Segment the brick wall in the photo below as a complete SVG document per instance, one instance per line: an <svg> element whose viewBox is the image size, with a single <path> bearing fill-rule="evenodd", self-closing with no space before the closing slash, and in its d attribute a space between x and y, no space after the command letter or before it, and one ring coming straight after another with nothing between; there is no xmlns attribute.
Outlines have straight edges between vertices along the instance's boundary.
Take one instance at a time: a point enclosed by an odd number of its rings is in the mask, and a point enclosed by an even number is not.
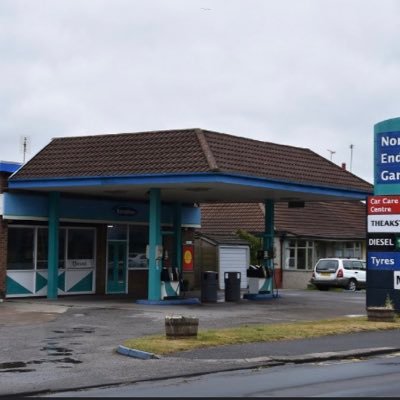
<svg viewBox="0 0 400 400"><path fill-rule="evenodd" d="M10 174L6 173L1 173L0 171L0 193L5 192L8 186L7 180Z"/></svg>
<svg viewBox="0 0 400 400"><path fill-rule="evenodd" d="M148 299L148 270L129 270L128 275L128 294L134 298L141 299Z"/></svg>

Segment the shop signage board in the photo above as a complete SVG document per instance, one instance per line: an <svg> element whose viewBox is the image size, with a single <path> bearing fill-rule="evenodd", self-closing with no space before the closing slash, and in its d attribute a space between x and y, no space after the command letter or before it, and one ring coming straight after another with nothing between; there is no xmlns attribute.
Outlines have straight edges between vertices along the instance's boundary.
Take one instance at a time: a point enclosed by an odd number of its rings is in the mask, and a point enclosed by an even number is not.
<svg viewBox="0 0 400 400"><path fill-rule="evenodd" d="M377 271L379 278L382 274L378 272L393 273L393 286L389 287L376 288L369 285L369 294L368 298L373 297L376 292L387 290L400 290L400 195L378 195L368 197L367 202L367 267L368 271Z"/></svg>
<svg viewBox="0 0 400 400"><path fill-rule="evenodd" d="M367 237L367 245L369 251L378 251L387 252L396 251L400 251L400 233L381 233L369 233Z"/></svg>
<svg viewBox="0 0 400 400"><path fill-rule="evenodd" d="M388 295L394 303L396 311L400 311L400 118L392 118L374 124L374 196L369 196L367 204L367 306L383 306Z"/></svg>
<svg viewBox="0 0 400 400"><path fill-rule="evenodd" d="M383 131L377 130L375 132L375 189L374 194L400 194L400 130L388 130L384 129Z"/></svg>
<svg viewBox="0 0 400 400"><path fill-rule="evenodd" d="M388 215L368 215L368 232L370 233L374 232L389 233L400 233L400 214L392 214Z"/></svg>
<svg viewBox="0 0 400 400"><path fill-rule="evenodd" d="M194 263L193 264L194 258L194 253L193 255L194 248L192 244L184 244L183 247L182 251L183 261L183 271L187 272L189 271L193 271Z"/></svg>
<svg viewBox="0 0 400 400"><path fill-rule="evenodd" d="M380 215L391 214L400 214L400 196L388 195L390 196L372 196L368 197L368 215L372 215L376 214Z"/></svg>
<svg viewBox="0 0 400 400"><path fill-rule="evenodd" d="M400 269L400 252L392 252L388 253L382 252L372 252L368 251L368 269L387 270L393 270Z"/></svg>
<svg viewBox="0 0 400 400"><path fill-rule="evenodd" d="M394 274L394 289L399 290L400 290L400 271L395 271Z"/></svg>

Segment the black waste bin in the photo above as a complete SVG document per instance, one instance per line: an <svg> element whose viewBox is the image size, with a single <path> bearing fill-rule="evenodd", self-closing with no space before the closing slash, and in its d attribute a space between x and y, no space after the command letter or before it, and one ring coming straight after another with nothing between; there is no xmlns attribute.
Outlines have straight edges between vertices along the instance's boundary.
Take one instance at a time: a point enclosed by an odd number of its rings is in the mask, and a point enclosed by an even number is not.
<svg viewBox="0 0 400 400"><path fill-rule="evenodd" d="M202 273L201 286L201 302L217 302L218 282L218 273L213 271L207 271Z"/></svg>
<svg viewBox="0 0 400 400"><path fill-rule="evenodd" d="M224 274L225 290L225 301L230 302L228 301L235 302L240 301L241 295L240 287L241 279L241 273L239 272L225 272Z"/></svg>

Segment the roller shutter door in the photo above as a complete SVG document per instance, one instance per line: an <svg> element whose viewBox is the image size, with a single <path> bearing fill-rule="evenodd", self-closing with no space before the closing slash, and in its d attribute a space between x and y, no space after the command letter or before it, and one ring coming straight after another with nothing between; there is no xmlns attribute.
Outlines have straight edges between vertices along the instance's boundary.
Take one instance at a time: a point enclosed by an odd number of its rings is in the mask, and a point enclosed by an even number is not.
<svg viewBox="0 0 400 400"><path fill-rule="evenodd" d="M220 289L225 289L224 278L224 272L241 272L241 288L246 290L247 286L247 279L246 272L249 265L249 246L225 246L221 245L218 246L219 264L219 285Z"/></svg>

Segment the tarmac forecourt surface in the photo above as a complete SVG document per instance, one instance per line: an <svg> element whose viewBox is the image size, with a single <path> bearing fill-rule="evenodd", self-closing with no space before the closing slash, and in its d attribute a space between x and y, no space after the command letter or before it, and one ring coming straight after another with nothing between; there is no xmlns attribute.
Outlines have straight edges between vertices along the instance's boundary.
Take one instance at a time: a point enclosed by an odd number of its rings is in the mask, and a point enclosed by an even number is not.
<svg viewBox="0 0 400 400"><path fill-rule="evenodd" d="M338 291L322 292L307 290L281 290L277 299L258 301L242 300L238 303L218 302L209 304L166 306L137 304L131 299L101 296L74 296L50 300L40 298L7 300L0 304L0 325L2 340L0 351L0 396L15 394L41 394L90 387L97 387L182 376L191 376L220 371L295 363L313 362L331 359L353 358L400 352L399 330L377 331L300 340L234 345L176 353L171 356L144 360L118 354L116 350L126 339L164 332L165 315L191 315L199 318L199 329L214 329L254 323L272 323L317 320L365 315L365 291L356 292Z"/></svg>

